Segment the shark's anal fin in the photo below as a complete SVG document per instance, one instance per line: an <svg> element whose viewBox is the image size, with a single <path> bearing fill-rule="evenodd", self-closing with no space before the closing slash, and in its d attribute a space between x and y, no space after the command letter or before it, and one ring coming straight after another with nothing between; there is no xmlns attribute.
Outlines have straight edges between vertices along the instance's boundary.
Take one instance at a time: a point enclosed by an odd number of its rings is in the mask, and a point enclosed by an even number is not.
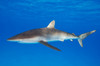
<svg viewBox="0 0 100 66"><path fill-rule="evenodd" d="M38 42L46 46L58 51L62 51L61 50L53 46L48 44L48 43L44 41L40 41Z"/></svg>
<svg viewBox="0 0 100 66"><path fill-rule="evenodd" d="M55 20L54 20L52 21L51 21L47 27L48 28L54 28L55 24Z"/></svg>
<svg viewBox="0 0 100 66"><path fill-rule="evenodd" d="M73 41L71 38L70 41Z"/></svg>

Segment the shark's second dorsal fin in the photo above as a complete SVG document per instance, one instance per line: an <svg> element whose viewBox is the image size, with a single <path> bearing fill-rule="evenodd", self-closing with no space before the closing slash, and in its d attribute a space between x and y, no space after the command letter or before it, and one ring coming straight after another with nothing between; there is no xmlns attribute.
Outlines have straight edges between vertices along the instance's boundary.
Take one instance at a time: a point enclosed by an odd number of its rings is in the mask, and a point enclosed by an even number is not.
<svg viewBox="0 0 100 66"><path fill-rule="evenodd" d="M52 21L51 21L47 27L48 28L54 28L55 24L55 20L54 20Z"/></svg>

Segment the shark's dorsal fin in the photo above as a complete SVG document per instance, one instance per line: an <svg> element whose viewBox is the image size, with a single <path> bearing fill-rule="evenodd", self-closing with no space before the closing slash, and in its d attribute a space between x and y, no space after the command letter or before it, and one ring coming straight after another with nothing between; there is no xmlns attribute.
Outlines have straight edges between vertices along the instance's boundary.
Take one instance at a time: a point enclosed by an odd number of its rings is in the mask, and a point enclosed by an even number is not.
<svg viewBox="0 0 100 66"><path fill-rule="evenodd" d="M48 28L54 28L55 24L55 20L54 20L52 21L51 21L47 27Z"/></svg>

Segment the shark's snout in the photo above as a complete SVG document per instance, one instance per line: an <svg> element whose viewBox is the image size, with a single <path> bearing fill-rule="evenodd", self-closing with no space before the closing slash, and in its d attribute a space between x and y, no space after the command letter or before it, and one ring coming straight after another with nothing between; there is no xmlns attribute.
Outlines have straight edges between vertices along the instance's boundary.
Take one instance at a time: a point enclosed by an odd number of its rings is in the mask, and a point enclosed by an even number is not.
<svg viewBox="0 0 100 66"><path fill-rule="evenodd" d="M9 38L8 37L7 41L15 41L19 39Z"/></svg>

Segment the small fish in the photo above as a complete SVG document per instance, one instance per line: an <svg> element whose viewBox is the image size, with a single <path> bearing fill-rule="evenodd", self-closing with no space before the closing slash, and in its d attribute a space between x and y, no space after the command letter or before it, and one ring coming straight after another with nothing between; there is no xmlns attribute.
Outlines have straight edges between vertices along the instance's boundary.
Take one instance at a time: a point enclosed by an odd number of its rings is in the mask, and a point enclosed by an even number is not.
<svg viewBox="0 0 100 66"><path fill-rule="evenodd" d="M73 41L73 39L77 39L81 47L83 47L82 40L84 39L89 35L95 32L96 30L91 31L80 35L81 36L77 36L73 33L70 33L66 32L56 29L55 29L54 25L55 27L55 21L53 21L55 20L51 21L49 25L47 27L43 28L30 30L19 34L15 36L8 39L8 41L16 41L20 43L37 43L38 42L46 46L58 51L62 51L61 50L49 44L48 43L48 42L53 41L60 41L69 40Z"/></svg>

